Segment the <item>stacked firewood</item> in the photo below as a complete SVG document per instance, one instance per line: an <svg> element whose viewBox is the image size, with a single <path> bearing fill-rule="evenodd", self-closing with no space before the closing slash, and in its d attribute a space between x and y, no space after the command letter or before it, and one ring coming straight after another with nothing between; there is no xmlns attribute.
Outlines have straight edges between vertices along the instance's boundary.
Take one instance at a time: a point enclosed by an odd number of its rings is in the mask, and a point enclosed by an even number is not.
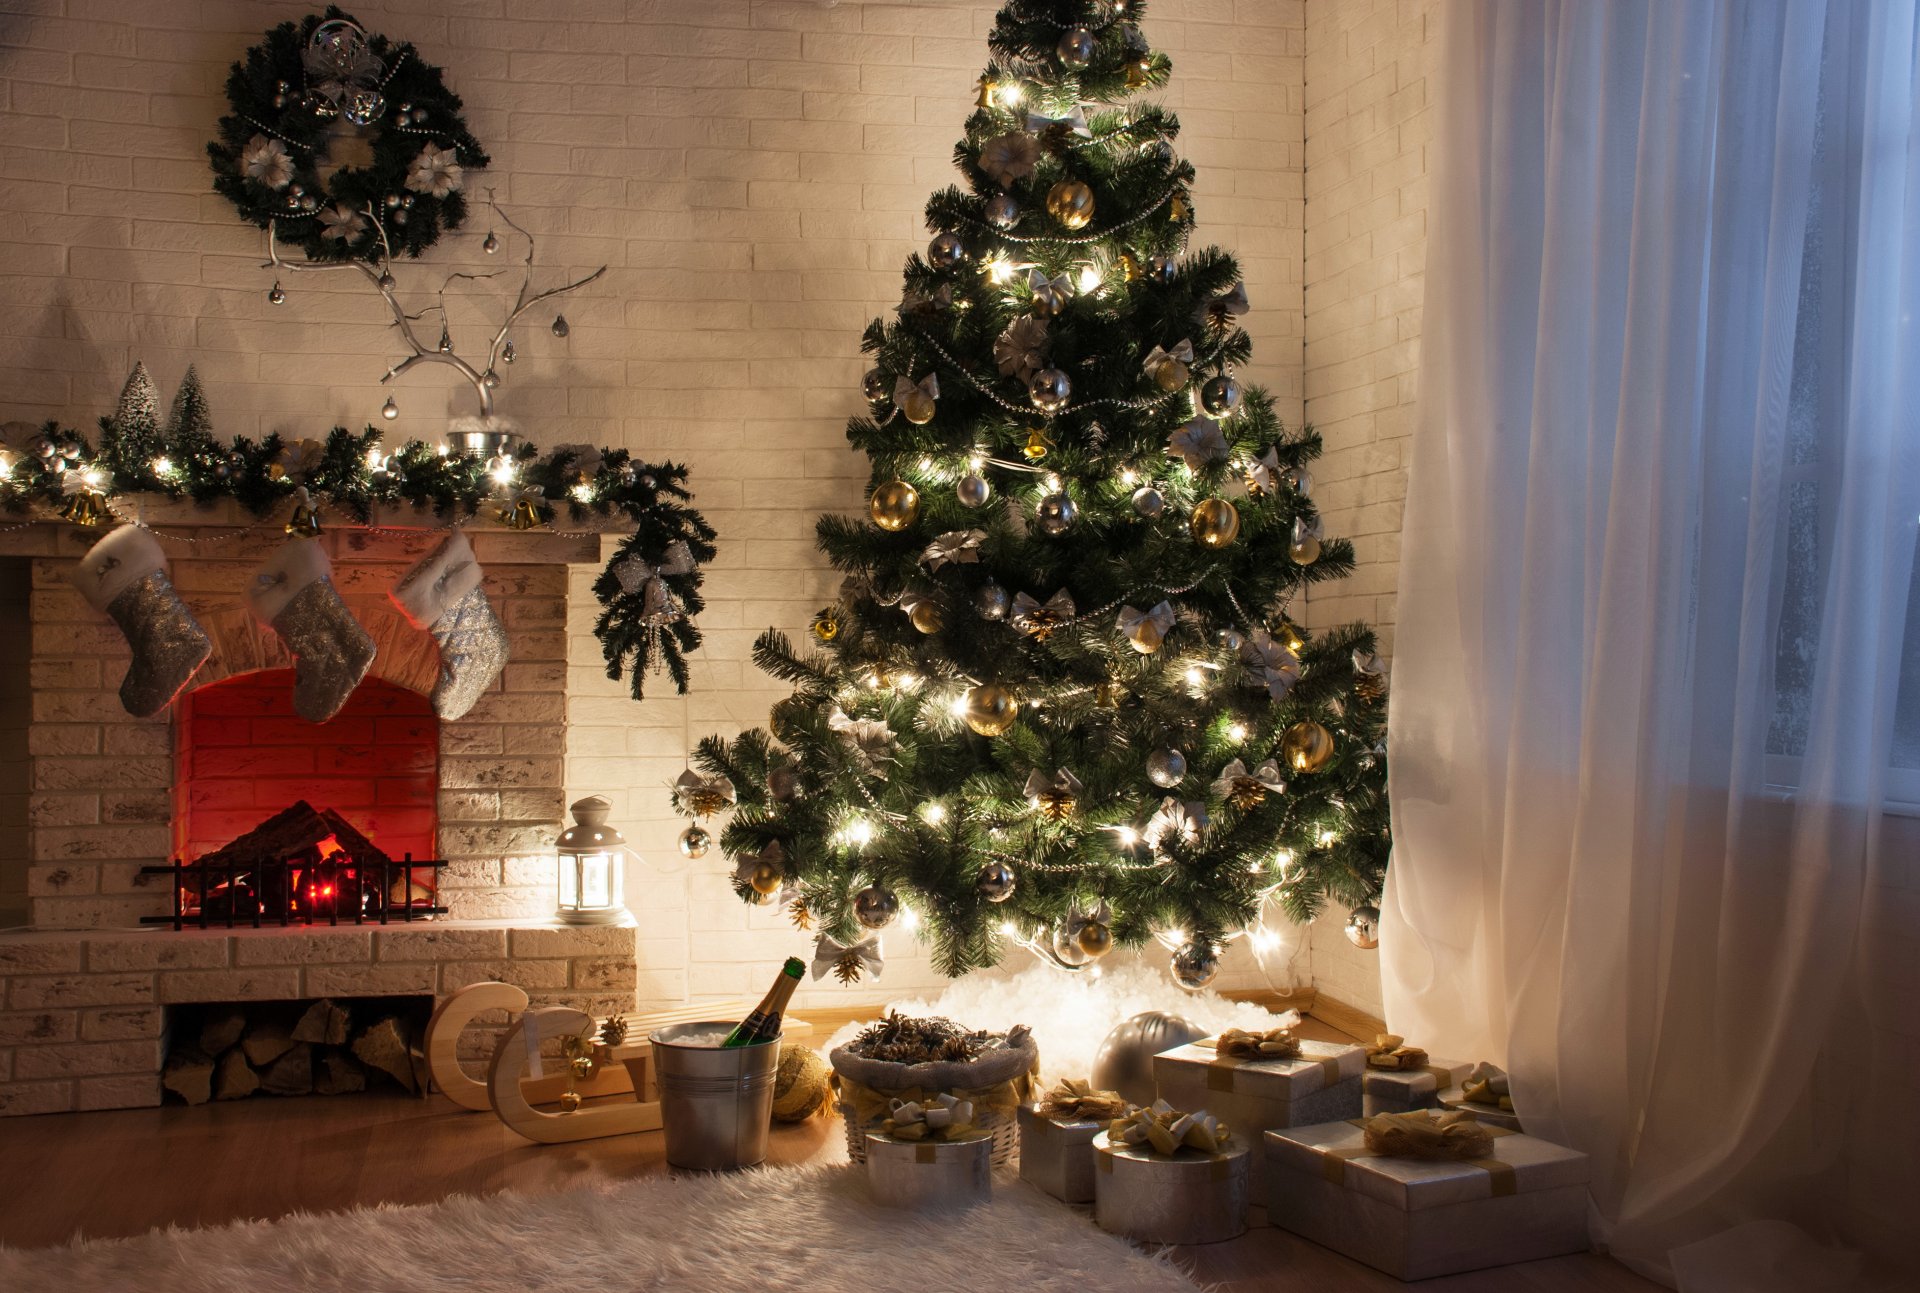
<svg viewBox="0 0 1920 1293"><path fill-rule="evenodd" d="M411 1093L425 1094L424 1021L410 1003L391 999L339 1000L329 998L307 1003L273 1003L180 1007L171 1025L168 1056L163 1071L164 1089L191 1105L256 1095L344 1094L391 1083Z"/></svg>

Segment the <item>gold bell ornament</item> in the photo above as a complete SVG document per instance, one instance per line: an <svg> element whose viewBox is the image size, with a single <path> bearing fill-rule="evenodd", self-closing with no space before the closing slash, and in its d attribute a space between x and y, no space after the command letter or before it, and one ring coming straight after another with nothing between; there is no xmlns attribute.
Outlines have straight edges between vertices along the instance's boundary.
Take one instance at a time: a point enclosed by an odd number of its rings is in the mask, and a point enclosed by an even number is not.
<svg viewBox="0 0 1920 1293"><path fill-rule="evenodd" d="M104 494L97 487L100 477L93 469L84 471L70 470L63 477L63 489L68 494L60 514L62 518L75 524L87 527L97 526L107 518Z"/></svg>
<svg viewBox="0 0 1920 1293"><path fill-rule="evenodd" d="M837 614L831 608L819 612L813 619L811 629L818 640L824 643L831 642L839 635L840 625Z"/></svg>
<svg viewBox="0 0 1920 1293"><path fill-rule="evenodd" d="M542 523L541 508L544 502L542 486L530 486L518 492L509 506L500 512L499 519L514 531L525 531L535 528Z"/></svg>
<svg viewBox="0 0 1920 1293"><path fill-rule="evenodd" d="M1067 231L1079 231L1090 223L1094 215L1095 201L1093 192L1089 186L1078 180L1062 180L1053 185L1046 196L1046 209Z"/></svg>
<svg viewBox="0 0 1920 1293"><path fill-rule="evenodd" d="M317 538L323 531L306 487L301 487L295 490L295 503L289 519L284 526L285 533L290 537L307 538Z"/></svg>
<svg viewBox="0 0 1920 1293"><path fill-rule="evenodd" d="M898 532L913 524L918 516L920 504L917 490L906 482L897 479L880 486L870 498L869 509L872 521L883 530Z"/></svg>
<svg viewBox="0 0 1920 1293"><path fill-rule="evenodd" d="M1022 450L1022 454L1028 461L1037 462L1045 458L1051 445L1044 429L1034 428L1029 431L1027 440Z"/></svg>

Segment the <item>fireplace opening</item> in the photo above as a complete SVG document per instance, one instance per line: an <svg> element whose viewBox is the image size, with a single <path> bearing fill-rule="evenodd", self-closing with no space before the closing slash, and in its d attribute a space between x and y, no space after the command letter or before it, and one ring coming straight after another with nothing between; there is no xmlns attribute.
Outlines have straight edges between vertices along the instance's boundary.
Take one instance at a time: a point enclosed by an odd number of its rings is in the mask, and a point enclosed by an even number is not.
<svg viewBox="0 0 1920 1293"><path fill-rule="evenodd" d="M430 996L393 996L278 1002L215 1003L173 1006L168 1012L162 1082L166 1103L198 1104L258 1096L336 1095L364 1091L399 1090L418 1095L426 1090L426 1070L422 1042L434 1002Z"/></svg>

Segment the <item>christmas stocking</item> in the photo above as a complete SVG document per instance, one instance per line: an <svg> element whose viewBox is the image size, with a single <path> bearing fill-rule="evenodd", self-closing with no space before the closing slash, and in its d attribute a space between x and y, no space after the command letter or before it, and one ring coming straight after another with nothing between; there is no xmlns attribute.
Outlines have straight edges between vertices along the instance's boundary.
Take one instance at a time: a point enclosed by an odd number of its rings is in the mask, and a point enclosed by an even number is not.
<svg viewBox="0 0 1920 1293"><path fill-rule="evenodd" d="M313 723L324 723L339 711L368 669L377 651L371 638L354 619L332 584L329 559L316 541L296 539L285 544L258 572L248 593L255 616L275 632L295 657L294 710Z"/></svg>
<svg viewBox="0 0 1920 1293"><path fill-rule="evenodd" d="M146 718L164 709L211 654L211 640L176 594L168 576L165 557L157 540L143 528L127 525L113 531L94 546L71 573L71 579L91 606L112 616L132 648L133 658L119 691L123 707L133 716Z"/></svg>
<svg viewBox="0 0 1920 1293"><path fill-rule="evenodd" d="M441 669L431 699L436 715L447 720L463 717L500 675L510 655L508 637L488 602L482 583L483 573L464 534L456 529L444 543L409 572L389 594L416 629L429 630L439 646Z"/></svg>

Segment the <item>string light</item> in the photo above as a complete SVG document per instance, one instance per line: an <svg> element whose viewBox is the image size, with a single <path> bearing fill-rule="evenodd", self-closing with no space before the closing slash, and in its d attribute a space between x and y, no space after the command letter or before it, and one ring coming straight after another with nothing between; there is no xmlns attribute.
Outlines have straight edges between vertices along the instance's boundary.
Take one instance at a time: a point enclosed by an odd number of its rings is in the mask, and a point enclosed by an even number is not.
<svg viewBox="0 0 1920 1293"><path fill-rule="evenodd" d="M515 476L517 468L516 464L513 460L503 457L496 459L489 469L489 475L497 484L504 485L511 484Z"/></svg>
<svg viewBox="0 0 1920 1293"><path fill-rule="evenodd" d="M874 834L874 829L871 822L862 817L855 817L845 829L845 837L855 845L864 846L872 841Z"/></svg>
<svg viewBox="0 0 1920 1293"><path fill-rule="evenodd" d="M1002 921L999 927L999 932L1003 937L1012 938L1018 938L1018 928L1012 921Z"/></svg>
<svg viewBox="0 0 1920 1293"><path fill-rule="evenodd" d="M947 817L947 810L941 802L936 800L929 802L922 807L921 814L924 820L929 824L938 825Z"/></svg>
<svg viewBox="0 0 1920 1293"><path fill-rule="evenodd" d="M1119 474L1119 478L1122 483L1129 486L1135 485L1138 480L1138 473L1131 467L1126 467L1121 470Z"/></svg>
<svg viewBox="0 0 1920 1293"><path fill-rule="evenodd" d="M1011 260L1003 254L997 253L988 258L984 263L990 281L997 285L1004 285L1010 282L1014 276L1015 270Z"/></svg>
<svg viewBox="0 0 1920 1293"><path fill-rule="evenodd" d="M594 494L593 487L586 483L578 483L571 488L571 496L577 501L583 503L589 503L593 500Z"/></svg>
<svg viewBox="0 0 1920 1293"><path fill-rule="evenodd" d="M910 906L903 904L900 911L900 915L903 927L908 930L916 929L921 924L921 918L915 909Z"/></svg>
<svg viewBox="0 0 1920 1293"><path fill-rule="evenodd" d="M168 457L162 456L153 459L150 465L152 472L156 477L165 478L171 476L174 471L174 465Z"/></svg>
<svg viewBox="0 0 1920 1293"><path fill-rule="evenodd" d="M949 706L950 711L955 717L964 716L968 708L968 697L966 692L962 691L954 697Z"/></svg>
<svg viewBox="0 0 1920 1293"><path fill-rule="evenodd" d="M998 97L1002 105L1008 107L1014 107L1021 103L1024 97L1024 88L1019 82L1010 82L998 87L997 91Z"/></svg>
<svg viewBox="0 0 1920 1293"><path fill-rule="evenodd" d="M1248 729L1241 722L1234 722L1228 727L1227 732L1229 739L1236 743L1244 742L1248 734Z"/></svg>
<svg viewBox="0 0 1920 1293"><path fill-rule="evenodd" d="M1198 666L1189 666L1185 672L1185 681L1191 687L1197 688L1204 685L1204 675Z"/></svg>
<svg viewBox="0 0 1920 1293"><path fill-rule="evenodd" d="M1319 843L1321 847L1329 847L1337 841L1338 837L1335 831L1323 829L1319 835Z"/></svg>
<svg viewBox="0 0 1920 1293"><path fill-rule="evenodd" d="M1123 824L1113 828L1118 842L1123 848L1132 848L1139 842L1139 834L1132 826Z"/></svg>
<svg viewBox="0 0 1920 1293"><path fill-rule="evenodd" d="M1095 265L1089 264L1081 268L1078 278L1078 289L1083 294L1090 294L1097 293L1104 284L1104 279L1099 269Z"/></svg>
<svg viewBox="0 0 1920 1293"><path fill-rule="evenodd" d="M103 473L99 469L92 467L88 467L82 473L83 482L90 487L98 487L104 479Z"/></svg>

